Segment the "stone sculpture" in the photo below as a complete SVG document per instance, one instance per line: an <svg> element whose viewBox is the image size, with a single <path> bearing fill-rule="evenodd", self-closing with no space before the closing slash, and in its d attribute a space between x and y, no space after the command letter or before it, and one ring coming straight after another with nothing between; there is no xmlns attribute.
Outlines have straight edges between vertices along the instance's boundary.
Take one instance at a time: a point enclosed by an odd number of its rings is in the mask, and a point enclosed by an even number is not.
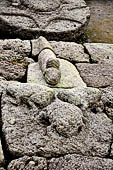
<svg viewBox="0 0 113 170"><path fill-rule="evenodd" d="M52 48L47 40L43 37L39 37L38 42L39 40L39 49L38 62L41 70L47 83L53 85L58 84L58 83L60 80L61 76L60 67L60 63L58 59L57 59L53 50L52 49Z"/></svg>

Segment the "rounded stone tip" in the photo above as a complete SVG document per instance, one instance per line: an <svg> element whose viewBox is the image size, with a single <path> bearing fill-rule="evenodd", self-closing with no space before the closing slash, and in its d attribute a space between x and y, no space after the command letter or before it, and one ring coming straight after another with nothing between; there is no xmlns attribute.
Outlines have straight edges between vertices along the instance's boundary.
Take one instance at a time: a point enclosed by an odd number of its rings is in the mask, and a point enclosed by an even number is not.
<svg viewBox="0 0 113 170"><path fill-rule="evenodd" d="M59 83L61 77L61 73L58 69L54 68L48 68L47 70L46 68L45 74L44 74L46 82L51 85L55 85Z"/></svg>
<svg viewBox="0 0 113 170"><path fill-rule="evenodd" d="M54 58L49 58L46 65L46 68L55 67L53 68L59 69L60 65L60 63L58 59Z"/></svg>

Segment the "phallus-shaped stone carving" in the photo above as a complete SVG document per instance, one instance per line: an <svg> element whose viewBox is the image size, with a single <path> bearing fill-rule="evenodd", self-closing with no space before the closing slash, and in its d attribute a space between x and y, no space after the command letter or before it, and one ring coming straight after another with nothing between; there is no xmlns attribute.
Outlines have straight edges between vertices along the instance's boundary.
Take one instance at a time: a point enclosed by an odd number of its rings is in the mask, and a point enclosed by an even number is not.
<svg viewBox="0 0 113 170"><path fill-rule="evenodd" d="M52 85L56 85L60 80L61 76L60 67L60 63L58 59L57 59L55 54L52 49L52 48L49 43L45 38L41 36L41 38L40 36L38 40L39 50L38 61L40 68L47 83Z"/></svg>

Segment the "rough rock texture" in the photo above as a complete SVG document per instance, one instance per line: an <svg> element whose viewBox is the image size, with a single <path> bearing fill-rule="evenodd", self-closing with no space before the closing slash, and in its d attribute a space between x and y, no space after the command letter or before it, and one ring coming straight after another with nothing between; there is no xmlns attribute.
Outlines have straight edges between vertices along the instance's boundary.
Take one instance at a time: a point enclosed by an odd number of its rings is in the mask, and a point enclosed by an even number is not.
<svg viewBox="0 0 113 170"><path fill-rule="evenodd" d="M18 80L18 81L22 79L25 75L26 71L26 67L15 63L16 64L9 63L11 62L4 61L0 61L0 75L4 77L5 79L10 80Z"/></svg>
<svg viewBox="0 0 113 170"><path fill-rule="evenodd" d="M0 40L0 76L1 76L8 80L20 80L24 77L26 72L27 66L29 63L29 62L31 63L28 58L30 54L31 50L30 41L24 41L17 39L13 40L13 39L11 40Z"/></svg>
<svg viewBox="0 0 113 170"><path fill-rule="evenodd" d="M0 164L1 166L4 162L4 156L2 147L1 142L1 138L0 140Z"/></svg>
<svg viewBox="0 0 113 170"><path fill-rule="evenodd" d="M62 58L68 60L72 62L77 62L75 63L82 62L89 62L89 57L84 51L84 47L80 44L79 44L72 42L64 42L60 41L58 42L54 41L50 41L50 43L54 50L58 58Z"/></svg>
<svg viewBox="0 0 113 170"><path fill-rule="evenodd" d="M113 44L97 43L85 43L84 45L89 54L91 58L92 62L106 64L104 63L113 64Z"/></svg>
<svg viewBox="0 0 113 170"><path fill-rule="evenodd" d="M72 154L74 155L66 155L66 156L55 159L56 158L51 159L49 165L49 170L112 170L113 166L113 160L109 159L102 159L98 157L85 157L78 155Z"/></svg>
<svg viewBox="0 0 113 170"><path fill-rule="evenodd" d="M86 87L86 85L81 78L76 68L69 62L65 60L61 59L59 59L60 63L61 77L60 82L56 85L52 86L52 84L51 87L53 87L68 88L80 86L81 87ZM45 80L44 79L41 71L39 67L38 63L34 64L30 64L28 68L27 82L36 83L41 85L50 86L50 85L46 84Z"/></svg>
<svg viewBox="0 0 113 170"><path fill-rule="evenodd" d="M33 156L33 157L24 156L24 157L11 161L8 166L7 170L47 170L47 163L45 158Z"/></svg>
<svg viewBox="0 0 113 170"><path fill-rule="evenodd" d="M9 82L3 79L1 80L0 81L0 94L4 92L2 91L5 91L7 86Z"/></svg>
<svg viewBox="0 0 113 170"><path fill-rule="evenodd" d="M72 42L68 42L58 41L60 42L54 41L50 41L51 46L48 47L49 49L54 50L55 53L58 58L60 58L68 60L72 62L89 62L89 57L84 51L84 47L82 45ZM32 54L33 58L37 56L38 59L38 54L40 53L40 49L44 48L48 48L47 47L48 44L47 44L43 42L42 46L41 47L39 46L40 38L33 40L31 40L32 46Z"/></svg>
<svg viewBox="0 0 113 170"><path fill-rule="evenodd" d="M2 116L3 126L2 128L10 154L14 156L26 156L24 155L33 156L40 155L44 157L54 157L73 153L85 155L90 156L94 156L105 157L109 155L113 131L113 125L111 120L101 111L97 111L95 114L95 109L86 110L82 110L73 104L61 101L57 99L53 102L54 94L52 89L34 84L24 84L12 82L6 88L6 92L2 96ZM95 88L92 97L92 103L87 99L87 105L92 107L99 98L99 93L98 89L95 95ZM82 100L86 100L87 96L83 95L83 91L81 91Z"/></svg>
<svg viewBox="0 0 113 170"><path fill-rule="evenodd" d="M110 64L77 64L77 68L80 74L84 81L87 85L87 86L96 87L98 88L103 87L112 86L113 84L113 66Z"/></svg>
<svg viewBox="0 0 113 170"><path fill-rule="evenodd" d="M8 170L87 170L113 170L113 86L113 79L112 58L111 47L109 50L110 64L107 63L107 54L102 53L103 55L103 59L94 59L84 53L84 47L75 43L53 42L53 50L50 46L46 49L46 44L39 48L39 44L35 45L38 40L32 40L31 47L29 41L22 41L17 39L15 40L5 41L1 40L1 45L0 62L0 66L2 74L0 74L0 126L2 143L5 142L3 146L4 147L4 155L3 153L1 143L0 144L0 165L5 167ZM55 86L51 86L46 83L38 63L31 63L34 61L27 56L31 55L36 58L42 53L38 52L42 48L43 48L48 51L48 48L52 53L54 48L57 56L64 59L56 59L60 62L61 76L61 81ZM11 81L5 81L8 80L20 80L24 74L22 69L24 64L29 65L28 68L27 83L22 83ZM26 4L26 8L34 1L22 1ZM47 69L51 69L51 65L55 63L51 61L47 65ZM69 61L76 63L79 62L87 62L85 63L80 63L75 66L71 63ZM89 57L90 57L90 61L99 62L96 64L89 64ZM17 1L12 1L13 7L14 5L16 9ZM0 5L7 3L5 1L0 3ZM0 167L0 170L5 170L1 167ZM8 165L4 164L5 160ZM85 85L91 86L93 87L88 87ZM70 61L63 60L65 59L66 59Z"/></svg>
<svg viewBox="0 0 113 170"><path fill-rule="evenodd" d="M75 0L77 1L71 0L47 0L49 1L41 0L42 1L34 0L27 0L29 1L23 0L11 0L13 1L7 0L5 0L0 2L0 30L3 32L8 32L10 36L22 38L26 39L30 38L31 39L37 36L41 35L45 36L49 39L54 39L70 40L75 39L82 32L84 27L87 23L90 15L89 13L89 9L84 1L85 0Z"/></svg>
<svg viewBox="0 0 113 170"><path fill-rule="evenodd" d="M3 127L3 132L5 136L6 134L6 140L9 147L10 152L14 155L17 155L15 156L26 154L31 155L36 155L37 151L37 146L34 145L36 141L36 145L43 145L40 140L41 136L43 136L45 132L45 128L41 128L45 126L39 122L38 118L40 109L51 103L51 102L54 98L54 94L52 89L34 84L24 84L12 82L11 84L10 82L6 90L7 93L6 98L3 94L2 99L3 108L2 111L2 116L4 124Z"/></svg>
<svg viewBox="0 0 113 170"><path fill-rule="evenodd" d="M83 110L87 110L87 112L89 108L91 109L96 108L97 111L98 109L98 105L101 98L101 91L100 93L99 89L86 87L87 88L80 88L76 87L78 88L68 89L63 89L58 92L57 97L61 100L65 102L67 102L75 105L79 107Z"/></svg>
<svg viewBox="0 0 113 170"><path fill-rule="evenodd" d="M11 62L21 62L21 63L25 61L25 57L29 57L31 50L30 41L26 40L23 41L19 39L8 39L4 40L0 40L0 61L1 59L4 60Z"/></svg>

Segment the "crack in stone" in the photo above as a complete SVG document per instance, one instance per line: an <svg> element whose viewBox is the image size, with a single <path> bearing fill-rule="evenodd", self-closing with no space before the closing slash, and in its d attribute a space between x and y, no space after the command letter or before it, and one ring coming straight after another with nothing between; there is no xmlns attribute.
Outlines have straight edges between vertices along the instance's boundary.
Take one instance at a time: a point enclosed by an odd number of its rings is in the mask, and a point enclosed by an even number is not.
<svg viewBox="0 0 113 170"><path fill-rule="evenodd" d="M85 52L89 57L90 64L97 64L99 62L94 60L93 60L91 56L91 55L83 43L84 50L84 54Z"/></svg>

